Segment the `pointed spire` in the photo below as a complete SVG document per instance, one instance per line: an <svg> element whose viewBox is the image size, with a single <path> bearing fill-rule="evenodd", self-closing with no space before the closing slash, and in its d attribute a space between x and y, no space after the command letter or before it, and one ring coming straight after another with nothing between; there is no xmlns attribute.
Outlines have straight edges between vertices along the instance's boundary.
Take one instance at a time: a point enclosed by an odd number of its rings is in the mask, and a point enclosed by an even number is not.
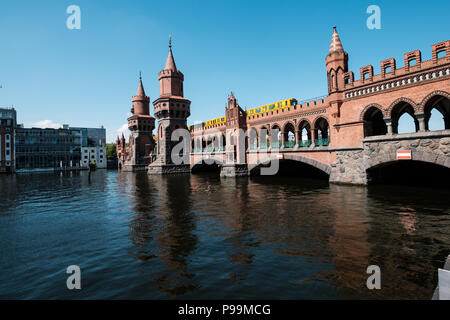
<svg viewBox="0 0 450 320"><path fill-rule="evenodd" d="M137 96L144 96L144 97L146 96L143 85L142 80L142 75L140 70L139 75L139 81L140 79L139 83L138 88L136 95Z"/></svg>
<svg viewBox="0 0 450 320"><path fill-rule="evenodd" d="M177 70L176 67L172 52L171 36L169 36L169 51L168 56L166 61L165 70L170 70L175 71Z"/></svg>
<svg viewBox="0 0 450 320"><path fill-rule="evenodd" d="M330 46L329 53L330 54L334 52L343 52L344 50L340 39L336 29L336 25L335 27L334 25L333 30L332 38Z"/></svg>

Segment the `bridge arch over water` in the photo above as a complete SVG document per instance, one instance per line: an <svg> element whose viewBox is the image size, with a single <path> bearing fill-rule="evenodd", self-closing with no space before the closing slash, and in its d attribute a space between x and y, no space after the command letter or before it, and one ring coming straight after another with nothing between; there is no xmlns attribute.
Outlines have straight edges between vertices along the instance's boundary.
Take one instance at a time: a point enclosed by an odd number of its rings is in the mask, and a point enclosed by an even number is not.
<svg viewBox="0 0 450 320"><path fill-rule="evenodd" d="M331 172L331 166L327 164L313 159L308 157L298 155L284 154L283 159L278 159L277 155L272 155L264 157L254 163L249 164L249 171L253 173L257 173L261 167L270 165L270 161L279 161L279 164L283 165L282 164L287 161L297 162L301 164L309 166L320 171L325 175L329 176ZM291 172L294 173L296 172Z"/></svg>

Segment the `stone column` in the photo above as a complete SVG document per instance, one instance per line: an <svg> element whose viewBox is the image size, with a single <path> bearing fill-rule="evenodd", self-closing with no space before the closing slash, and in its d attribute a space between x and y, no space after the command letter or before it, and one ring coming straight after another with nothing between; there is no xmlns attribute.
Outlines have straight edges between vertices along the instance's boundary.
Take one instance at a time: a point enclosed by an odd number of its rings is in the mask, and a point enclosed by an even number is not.
<svg viewBox="0 0 450 320"><path fill-rule="evenodd" d="M385 123L387 127L387 135L391 135L393 134L392 127L392 120L390 119L384 119Z"/></svg>
<svg viewBox="0 0 450 320"><path fill-rule="evenodd" d="M315 145L315 129L313 128L311 128L311 146L314 147Z"/></svg>
<svg viewBox="0 0 450 320"><path fill-rule="evenodd" d="M419 123L419 131L422 132L426 131L425 124L425 114L421 113L422 114L417 114L415 115Z"/></svg>
<svg viewBox="0 0 450 320"><path fill-rule="evenodd" d="M300 143L301 138L300 134L302 133L298 130L295 130L295 146L293 147L298 148Z"/></svg>

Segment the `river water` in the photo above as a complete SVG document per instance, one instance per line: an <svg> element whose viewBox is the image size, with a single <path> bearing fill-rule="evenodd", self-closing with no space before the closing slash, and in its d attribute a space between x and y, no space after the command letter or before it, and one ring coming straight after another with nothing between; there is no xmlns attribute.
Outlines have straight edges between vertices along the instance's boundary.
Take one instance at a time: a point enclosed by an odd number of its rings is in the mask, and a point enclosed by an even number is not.
<svg viewBox="0 0 450 320"><path fill-rule="evenodd" d="M122 173L100 170L89 176L87 172L68 174L51 173L0 175L0 299L283 299L430 299L437 282L437 270L450 252L450 190L415 187L383 186L362 187L334 185L324 181L303 179L298 177L261 177L224 179L215 174L198 174L175 176L148 176L144 173ZM81 290L68 290L66 268L77 264L81 269ZM381 290L367 290L368 265L379 265L381 272Z"/></svg>

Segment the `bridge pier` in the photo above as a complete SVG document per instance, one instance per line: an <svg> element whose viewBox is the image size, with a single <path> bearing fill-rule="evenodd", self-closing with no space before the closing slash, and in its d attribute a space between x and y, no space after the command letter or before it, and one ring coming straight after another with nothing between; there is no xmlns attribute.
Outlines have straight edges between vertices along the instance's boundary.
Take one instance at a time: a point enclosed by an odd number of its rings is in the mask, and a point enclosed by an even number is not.
<svg viewBox="0 0 450 320"><path fill-rule="evenodd" d="M412 133L369 137L362 140L362 148L344 149L336 150L336 160L331 165L330 182L366 185L371 182L366 170L385 164L392 163L398 161L411 161L409 160L397 160L397 150L407 150L411 152L411 160L413 160L430 163L450 168L450 130L443 130L441 131Z"/></svg>
<svg viewBox="0 0 450 320"><path fill-rule="evenodd" d="M221 168L220 176L223 177L231 177L248 176L249 174L248 165L246 164L224 164Z"/></svg>
<svg viewBox="0 0 450 320"><path fill-rule="evenodd" d="M346 150L336 151L336 161L331 164L330 182L335 183L363 185L367 185L367 176L365 168L364 159L363 148L359 148L357 149L352 149Z"/></svg>

